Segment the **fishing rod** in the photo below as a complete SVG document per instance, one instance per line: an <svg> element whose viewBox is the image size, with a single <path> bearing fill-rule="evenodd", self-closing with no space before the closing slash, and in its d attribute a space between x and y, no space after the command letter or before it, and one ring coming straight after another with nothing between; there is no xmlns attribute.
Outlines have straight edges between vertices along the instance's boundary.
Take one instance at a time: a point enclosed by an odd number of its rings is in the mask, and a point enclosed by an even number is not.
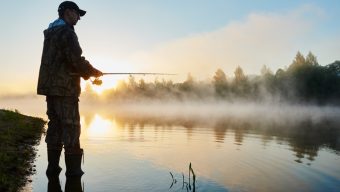
<svg viewBox="0 0 340 192"><path fill-rule="evenodd" d="M122 72L124 73L117 72L119 73L101 73L104 75L145 75L143 76L148 75L176 75L178 74L164 73L128 73ZM102 81L99 77L95 77L95 79L93 80L90 79L91 83L95 85L99 85L99 87L102 83ZM77 73L70 73L70 75L80 75Z"/></svg>
<svg viewBox="0 0 340 192"><path fill-rule="evenodd" d="M121 73L117 72L119 73L101 73L104 75L145 75L143 76L148 75L175 75L177 74L163 73ZM93 80L91 80L92 84L100 86L102 84L102 80L100 79L98 78L100 77L97 77Z"/></svg>
<svg viewBox="0 0 340 192"><path fill-rule="evenodd" d="M176 75L178 74L164 73L103 73L103 75Z"/></svg>

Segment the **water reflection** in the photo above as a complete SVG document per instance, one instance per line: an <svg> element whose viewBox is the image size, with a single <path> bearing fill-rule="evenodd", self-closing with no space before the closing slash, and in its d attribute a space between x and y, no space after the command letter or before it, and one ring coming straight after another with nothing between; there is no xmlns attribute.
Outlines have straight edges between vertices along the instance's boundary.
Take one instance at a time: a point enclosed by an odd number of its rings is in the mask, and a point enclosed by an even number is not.
<svg viewBox="0 0 340 192"><path fill-rule="evenodd" d="M48 185L47 189L49 189L46 191L51 192L62 192L61 186L60 183L59 176L54 176L56 177L48 177Z"/></svg>
<svg viewBox="0 0 340 192"><path fill-rule="evenodd" d="M157 179L164 178L168 182L169 171L173 172L175 178L182 178L182 173L187 163L192 162L197 165L198 185L198 191L213 189L213 191L239 190L252 191L275 191L279 189L312 191L314 185L320 189L335 189L339 184L339 168L336 164L340 150L339 143L339 119L326 117L316 121L307 118L285 124L267 121L257 121L227 117L212 120L213 124L205 119L190 118L181 116L170 117L166 116L116 113L112 112L92 113L82 115L83 137L82 143L89 143L88 139L96 139L96 143L105 143L105 149L100 145L92 146L92 149L87 146L88 153L96 156L105 155L106 159L95 159L93 164L101 164L103 171L125 153L132 154L136 160L144 166L145 162L151 162L159 169L166 169L163 174L158 175ZM110 167L111 172L107 174L107 180L117 179L117 166ZM138 175L146 182L144 175L154 174L149 172L158 172L150 170L146 172L141 171ZM133 174L127 170L122 170L130 178ZM122 166L130 167L132 165L125 161ZM181 191L182 185L178 186L174 191ZM110 137L109 141L102 142L105 137ZM305 170L305 164L313 169ZM117 182L118 186L123 185Z"/></svg>
<svg viewBox="0 0 340 192"><path fill-rule="evenodd" d="M82 120L81 121L86 125L87 129L86 133L85 131L85 136L90 138L93 137L114 137L115 126L114 121L104 119L100 116L97 114L96 114L91 117L90 116L90 120L86 118L82 118Z"/></svg>
<svg viewBox="0 0 340 192"><path fill-rule="evenodd" d="M72 178L67 178L66 181L65 188L65 192L83 192L83 189L81 183L81 177L70 177Z"/></svg>
<svg viewBox="0 0 340 192"><path fill-rule="evenodd" d="M284 125L273 122L269 124L235 120L226 118L215 122L212 128L214 135L214 142L223 143L228 131L234 138L234 144L241 146L246 138L255 136L260 138L264 147L273 140L278 144L283 143L288 145L296 157L296 162L302 162L303 157L313 161L321 148L325 148L333 150L338 154L340 150L340 137L339 126L340 122L336 119L331 118L329 119L325 118L315 123L310 119L305 120L294 124ZM162 136L173 129L173 127L183 127L186 131L187 139L191 140L193 135L207 128L210 129L211 124L193 119L170 118L164 119L164 117L136 116L127 116L120 114L96 114L83 116L83 124L86 130L85 135L90 138L93 137L112 137L116 134L126 131L129 140L133 140L144 141L146 132L145 127L153 128L155 139L163 140Z"/></svg>
<svg viewBox="0 0 340 192"><path fill-rule="evenodd" d="M84 191L81 183L81 177L71 177L66 179L65 189L64 192L82 192ZM62 192L61 182L60 181L58 176L54 176L52 177L48 177L48 184L47 191L50 192Z"/></svg>

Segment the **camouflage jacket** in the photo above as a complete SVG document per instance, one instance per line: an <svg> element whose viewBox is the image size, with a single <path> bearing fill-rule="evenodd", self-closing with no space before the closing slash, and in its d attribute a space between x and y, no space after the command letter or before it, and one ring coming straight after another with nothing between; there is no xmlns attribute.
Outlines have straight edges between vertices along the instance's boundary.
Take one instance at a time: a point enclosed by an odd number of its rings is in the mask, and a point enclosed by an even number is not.
<svg viewBox="0 0 340 192"><path fill-rule="evenodd" d="M82 55L82 50L79 44L77 36L74 30L73 26L68 25L62 20L60 19L50 24L49 28L44 31L44 42L40 68L37 89L37 94L43 95L64 96L79 96L81 91L80 84L80 77L87 79L91 76L93 76L96 70ZM56 26L51 25L59 21ZM74 75L75 72L78 75Z"/></svg>

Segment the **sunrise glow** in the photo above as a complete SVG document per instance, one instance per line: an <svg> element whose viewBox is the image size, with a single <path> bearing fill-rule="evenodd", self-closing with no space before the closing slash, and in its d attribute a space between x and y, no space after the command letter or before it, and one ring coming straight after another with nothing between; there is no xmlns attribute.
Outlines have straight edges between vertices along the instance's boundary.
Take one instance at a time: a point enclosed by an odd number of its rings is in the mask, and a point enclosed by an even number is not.
<svg viewBox="0 0 340 192"><path fill-rule="evenodd" d="M99 95L102 95L103 92L108 90L115 89L117 86L118 81L122 79L122 77L114 76L106 76L98 78L103 81L101 85L96 85L91 82L95 79L93 78L92 78L86 81L82 81L81 84L82 93L83 92L92 92L92 91Z"/></svg>

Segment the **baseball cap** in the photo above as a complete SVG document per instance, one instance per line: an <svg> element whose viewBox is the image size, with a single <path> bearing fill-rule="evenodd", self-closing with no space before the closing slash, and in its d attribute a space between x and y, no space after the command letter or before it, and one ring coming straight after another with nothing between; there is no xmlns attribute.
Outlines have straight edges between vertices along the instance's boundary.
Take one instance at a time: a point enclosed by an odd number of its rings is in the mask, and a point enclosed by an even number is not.
<svg viewBox="0 0 340 192"><path fill-rule="evenodd" d="M80 16L84 16L86 13L86 11L80 9L77 4L71 1L65 1L61 3L58 8L58 12L59 14L64 12L67 9L72 9L76 10L79 14Z"/></svg>

